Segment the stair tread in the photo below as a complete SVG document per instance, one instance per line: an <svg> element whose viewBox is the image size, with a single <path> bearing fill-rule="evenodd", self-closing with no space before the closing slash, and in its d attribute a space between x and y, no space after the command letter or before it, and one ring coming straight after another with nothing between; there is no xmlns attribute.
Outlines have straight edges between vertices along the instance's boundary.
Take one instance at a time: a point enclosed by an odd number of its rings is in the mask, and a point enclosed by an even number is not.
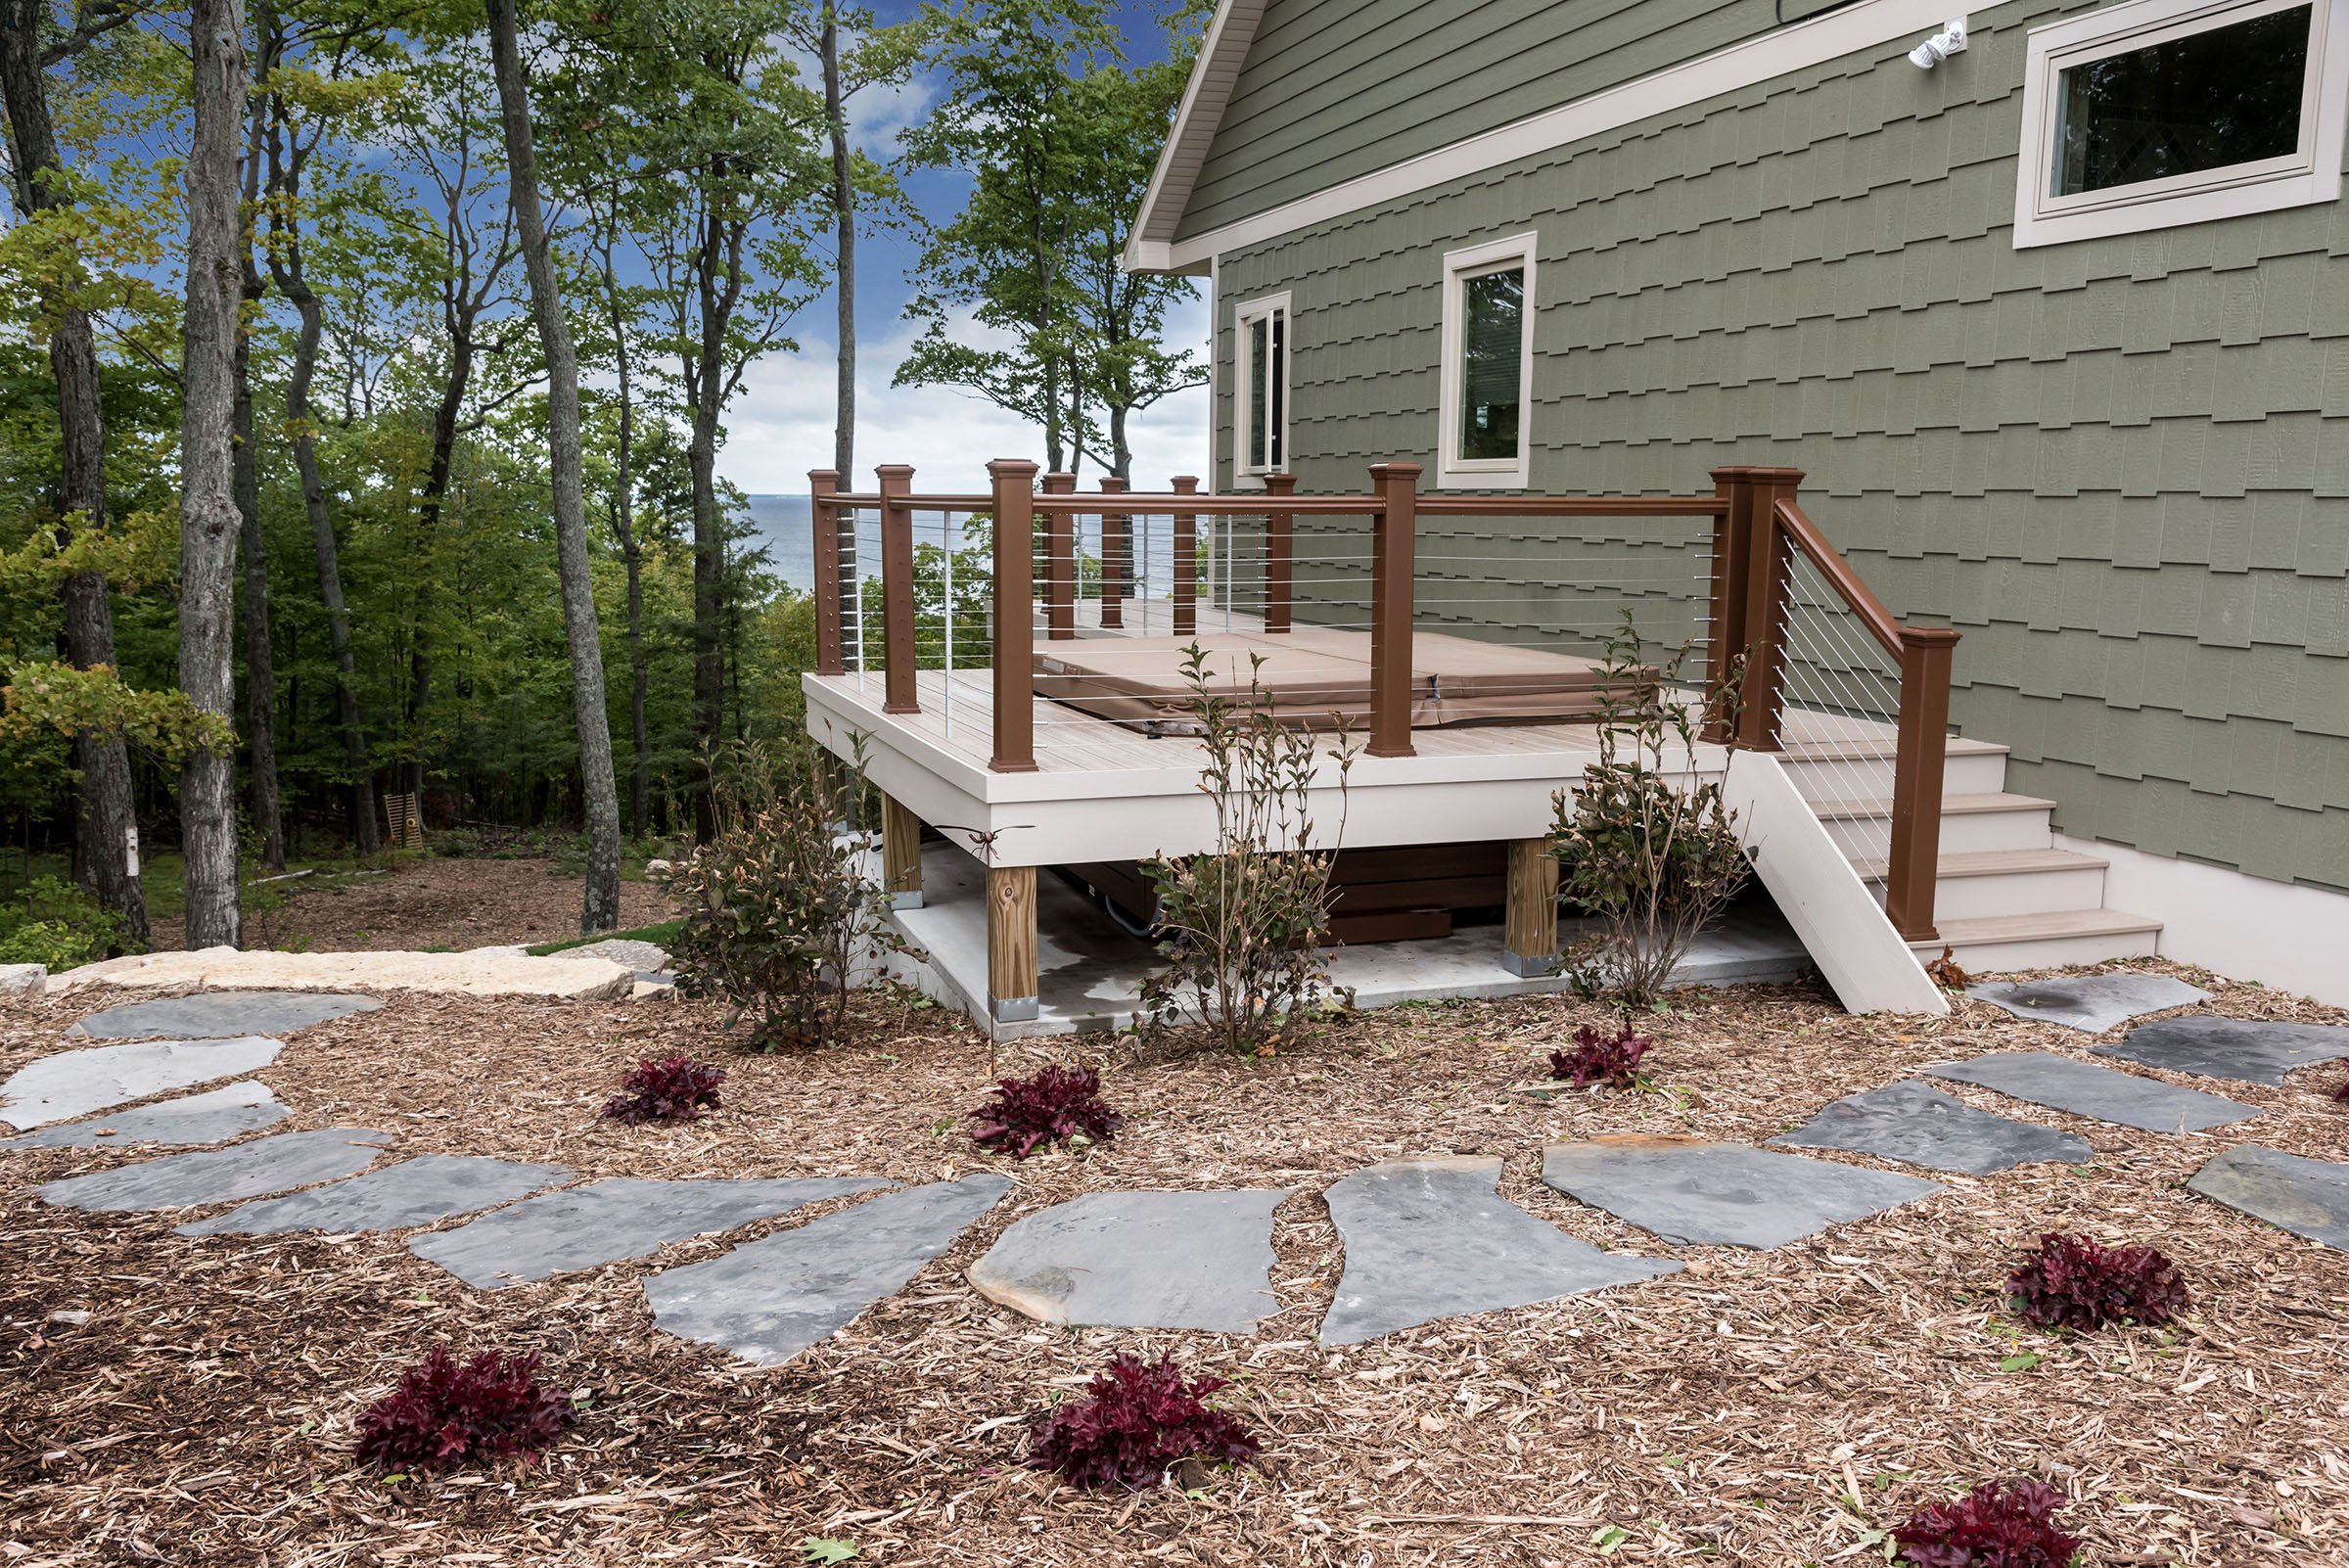
<svg viewBox="0 0 2349 1568"><path fill-rule="evenodd" d="M1943 816L2000 811L2052 809L2057 803L2048 799L2001 792L1995 793L1945 795L1942 807ZM1893 803L1889 797L1872 799L1825 800L1809 802L1814 814L1821 819L1855 819L1892 816Z"/></svg>
<svg viewBox="0 0 2349 1568"><path fill-rule="evenodd" d="M1897 757L1897 743L1891 739L1879 740L1853 739L1849 740L1782 741L1779 755L1783 760L1801 761L1889 761ZM1945 758L2010 755L2010 747L2001 744L1953 736L1946 743Z"/></svg>
<svg viewBox="0 0 2349 1568"><path fill-rule="evenodd" d="M1936 878L1956 878L2068 871L2104 870L2110 862L2097 857L2055 849L2031 849L1955 853L1937 857ZM1881 880L1888 875L1888 857L1872 856L1853 859L1852 864L1863 880Z"/></svg>
<svg viewBox="0 0 2349 1568"><path fill-rule="evenodd" d="M1936 950L1945 944L1956 947L2063 938L2124 935L2160 931L2162 921L2120 910L2102 908L1938 921L1939 937L1929 942L1911 943L1912 948L1919 951Z"/></svg>

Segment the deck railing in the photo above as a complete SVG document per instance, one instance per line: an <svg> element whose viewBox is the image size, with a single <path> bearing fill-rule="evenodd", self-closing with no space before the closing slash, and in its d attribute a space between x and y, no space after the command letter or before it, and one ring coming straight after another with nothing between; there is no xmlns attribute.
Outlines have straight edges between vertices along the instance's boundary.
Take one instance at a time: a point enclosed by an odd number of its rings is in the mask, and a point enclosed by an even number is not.
<svg viewBox="0 0 2349 1568"><path fill-rule="evenodd" d="M1241 519L1261 527L1249 563L1261 631L1279 636L1299 623L1299 521L1361 519L1368 525L1367 559L1348 563L1347 592L1366 589L1369 667L1366 754L1410 757L1414 623L1448 615L1420 589L1417 548L1420 517L1509 520L1690 519L1712 524L1707 576L1681 592L1707 653L1708 689L1717 693L1735 676L1735 696L1708 715L1708 738L1761 751L1779 751L1789 702L1802 708L1807 745L1835 759L1837 723L1847 726L1855 755L1883 722L1896 729L1885 907L1908 940L1931 940L1954 629L1901 623L1795 502L1801 470L1729 466L1714 470L1710 496L1421 495L1417 463L1373 464L1363 493L1300 495L1288 474L1267 476L1263 491L1201 494L1194 478L1176 478L1166 492L1137 492L1111 479L1091 493L1027 460L993 461L986 493L915 494L910 467L882 466L874 492L843 493L836 472L812 472L818 674L867 669L867 603L878 598L885 713L919 714L915 516L936 515L944 575L944 704L954 701L956 522L986 518L992 770L1036 770L1036 645L1080 636L1080 603L1097 597L1099 629L1134 632L1126 610L1161 581L1169 630L1185 638L1199 631L1202 553L1227 552L1213 568L1228 623L1239 571L1230 554ZM874 519L881 572L875 596L858 566L866 513ZM1161 520L1172 555L1160 572L1143 560ZM1092 519L1097 552L1082 549L1083 520ZM1871 642L1891 668L1865 668ZM1201 551L1200 522L1211 526L1210 549Z"/></svg>

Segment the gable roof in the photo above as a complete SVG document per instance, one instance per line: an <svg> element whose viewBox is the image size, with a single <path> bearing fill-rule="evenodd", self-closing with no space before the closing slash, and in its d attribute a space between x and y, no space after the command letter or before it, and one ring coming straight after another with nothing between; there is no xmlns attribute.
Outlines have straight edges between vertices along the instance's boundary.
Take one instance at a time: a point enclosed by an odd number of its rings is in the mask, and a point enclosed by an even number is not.
<svg viewBox="0 0 2349 1568"><path fill-rule="evenodd" d="M1266 7L1267 0L1219 0L1125 249L1124 265L1131 271L1175 271L1169 250ZM1195 263L1181 270L1204 272L1207 268Z"/></svg>

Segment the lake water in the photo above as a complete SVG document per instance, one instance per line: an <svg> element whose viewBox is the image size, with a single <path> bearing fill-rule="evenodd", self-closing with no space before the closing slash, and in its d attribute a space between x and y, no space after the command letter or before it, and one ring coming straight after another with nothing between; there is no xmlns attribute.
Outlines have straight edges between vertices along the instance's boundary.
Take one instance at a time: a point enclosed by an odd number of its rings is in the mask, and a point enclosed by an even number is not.
<svg viewBox="0 0 2349 1568"><path fill-rule="evenodd" d="M797 592L811 592L813 585L813 548L810 496L804 494L747 495L746 508L760 542L770 551L770 569ZM1151 595L1162 597L1172 592L1173 527L1171 518L1162 516L1140 519L1132 533L1133 568ZM1099 524L1094 518L1082 519L1078 531L1080 550L1089 559L1099 558ZM869 512L859 518L859 553L878 562L877 522ZM936 543L940 537L937 514L919 514L915 528L917 543ZM1213 540L1214 520L1200 520L1201 537ZM984 548L984 542L960 534L957 546ZM1244 556L1262 546L1252 538L1240 547Z"/></svg>
<svg viewBox="0 0 2349 1568"><path fill-rule="evenodd" d="M804 593L813 590L813 551L810 497L806 493L746 496L746 508L762 544L770 551L770 568L793 589Z"/></svg>

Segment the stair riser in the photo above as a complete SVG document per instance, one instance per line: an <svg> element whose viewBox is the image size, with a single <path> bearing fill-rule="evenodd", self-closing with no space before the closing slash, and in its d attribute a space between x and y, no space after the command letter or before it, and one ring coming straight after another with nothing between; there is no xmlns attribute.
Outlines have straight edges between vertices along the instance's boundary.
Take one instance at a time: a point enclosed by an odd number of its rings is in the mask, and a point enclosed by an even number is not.
<svg viewBox="0 0 2349 1568"><path fill-rule="evenodd" d="M1841 800L1890 797L1895 782L1891 760L1842 761L1811 761L1787 758L1780 760L1783 770L1806 800ZM2005 760L2003 754L1958 755L1946 760L1944 767L1944 795L2000 793L2004 787Z"/></svg>
<svg viewBox="0 0 2349 1568"><path fill-rule="evenodd" d="M2080 936L1958 945L1955 960L1970 977L2103 961L2111 958L2154 954L2159 933L2148 931L2105 935ZM1938 956L1937 945L1928 950Z"/></svg>
<svg viewBox="0 0 2349 1568"><path fill-rule="evenodd" d="M1935 893L1936 919L1969 919L2096 909L2103 906L2104 873L2101 867L2092 866L2075 869L2023 872L2009 875L1945 877L1938 880ZM1882 883L1870 883L1880 900L1883 895Z"/></svg>
<svg viewBox="0 0 2349 1568"><path fill-rule="evenodd" d="M1944 854L2010 850L2043 850L2051 846L2050 807L2034 807L1954 814L1943 817L1938 851ZM1849 858L1886 857L1889 853L1890 822L1886 817L1825 818L1822 824L1832 839Z"/></svg>

